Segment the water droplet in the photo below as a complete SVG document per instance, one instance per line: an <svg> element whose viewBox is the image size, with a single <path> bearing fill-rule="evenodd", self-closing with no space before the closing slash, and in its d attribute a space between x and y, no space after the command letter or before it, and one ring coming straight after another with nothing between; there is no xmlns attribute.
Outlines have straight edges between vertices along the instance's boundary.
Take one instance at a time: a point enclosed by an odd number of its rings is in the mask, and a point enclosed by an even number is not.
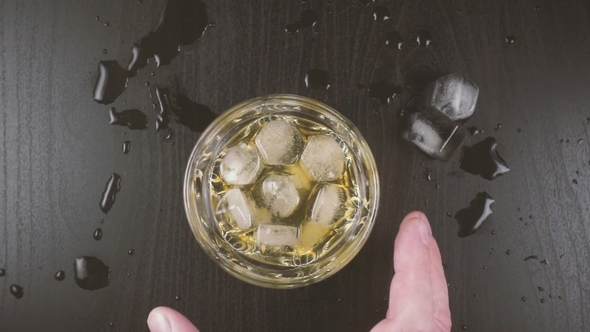
<svg viewBox="0 0 590 332"><path fill-rule="evenodd" d="M308 28L313 27L317 24L319 20L319 15L313 10L309 9L301 12L299 21L287 25L285 30L290 33L296 33L302 28Z"/></svg>
<svg viewBox="0 0 590 332"><path fill-rule="evenodd" d="M521 299L524 303L526 301L526 297L522 296L524 297L521 297Z"/></svg>
<svg viewBox="0 0 590 332"><path fill-rule="evenodd" d="M474 299L475 298L478 298L478 294L473 294Z"/></svg>
<svg viewBox="0 0 590 332"><path fill-rule="evenodd" d="M55 273L54 278L58 281L63 281L65 278L65 272L62 270L60 270Z"/></svg>
<svg viewBox="0 0 590 332"><path fill-rule="evenodd" d="M520 222L521 221L524 221L524 218L523 217L519 217Z"/></svg>
<svg viewBox="0 0 590 332"><path fill-rule="evenodd" d="M496 235L496 231L494 230L492 230L491 234L494 235Z"/></svg>
<svg viewBox="0 0 590 332"><path fill-rule="evenodd" d="M130 150L131 141L124 141L122 145L122 150L123 154L127 154L131 151Z"/></svg>
<svg viewBox="0 0 590 332"><path fill-rule="evenodd" d="M16 298L19 299L23 297L24 295L24 289L20 286L15 284L11 284L9 288L10 293Z"/></svg>
<svg viewBox="0 0 590 332"><path fill-rule="evenodd" d="M417 38L418 45L424 47L429 47L432 41L432 37L429 31L427 30L423 30L419 31Z"/></svg>
<svg viewBox="0 0 590 332"><path fill-rule="evenodd" d="M206 106L193 101L184 95L178 94L171 97L169 89L156 87L156 93L158 101L157 107L158 111L156 122L156 130L167 129L169 121L169 115L173 113L176 122L186 127L193 132L203 132L211 122L215 119L216 115L213 111Z"/></svg>
<svg viewBox="0 0 590 332"><path fill-rule="evenodd" d="M545 303L545 299L543 298L541 298L540 301L540 303L543 303L541 304Z"/></svg>
<svg viewBox="0 0 590 332"><path fill-rule="evenodd" d="M507 250L506 253L506 255L510 255L511 254L511 250Z"/></svg>
<svg viewBox="0 0 590 332"><path fill-rule="evenodd" d="M199 39L206 30L208 23L208 18L205 4L201 1L179 1L169 0L161 16L161 18L155 30L151 32L137 42L133 44L132 51L132 58L127 68L131 75L135 75L139 69L144 68L147 64L147 60L153 57L156 61L158 67L169 64L178 54L178 46L188 45Z"/></svg>
<svg viewBox="0 0 590 332"><path fill-rule="evenodd" d="M104 27L109 27L109 23L108 22L104 22L103 26L104 24Z"/></svg>
<svg viewBox="0 0 590 332"><path fill-rule="evenodd" d="M516 40L516 37L512 35L510 35L506 37L505 40L506 43L512 45L510 44L515 44Z"/></svg>
<svg viewBox="0 0 590 332"><path fill-rule="evenodd" d="M129 249L128 251L128 255L130 255L131 256L135 254L133 253L135 253L133 249Z"/></svg>
<svg viewBox="0 0 590 332"><path fill-rule="evenodd" d="M160 130L168 128L170 111L171 106L169 90L165 88L156 87L156 94L158 101L157 107L159 111L156 117L156 131L160 131Z"/></svg>
<svg viewBox="0 0 590 332"><path fill-rule="evenodd" d="M462 328L462 330L467 330L468 329L467 325L463 325Z"/></svg>
<svg viewBox="0 0 590 332"><path fill-rule="evenodd" d="M574 184L578 184L578 183L577 179L573 179L572 181Z"/></svg>
<svg viewBox="0 0 590 332"><path fill-rule="evenodd" d="M540 6L535 6L534 10L536 11L540 11L541 10Z"/></svg>
<svg viewBox="0 0 590 332"><path fill-rule="evenodd" d="M489 268L486 266L484 266L483 269L486 270Z"/></svg>
<svg viewBox="0 0 590 332"><path fill-rule="evenodd" d="M440 187L439 183L436 183L435 186L436 189L440 189Z"/></svg>
<svg viewBox="0 0 590 332"><path fill-rule="evenodd" d="M540 292L544 291L544 289L543 288L539 286L540 287L537 287Z"/></svg>
<svg viewBox="0 0 590 332"><path fill-rule="evenodd" d="M121 178L117 173L113 173L107 182L105 189L103 192L102 197L100 203L100 208L105 214L109 212L113 205L115 201L116 195L120 190L121 186Z"/></svg>
<svg viewBox="0 0 590 332"><path fill-rule="evenodd" d="M469 206L459 211L455 214L455 218L459 223L460 227L458 233L458 237L466 237L476 232L492 213L491 205L495 200L486 192L479 192L476 196L469 204Z"/></svg>
<svg viewBox="0 0 590 332"><path fill-rule="evenodd" d="M107 49L103 49L102 52L103 54L107 54L108 53Z"/></svg>
<svg viewBox="0 0 590 332"><path fill-rule="evenodd" d="M178 301L182 298L178 295L176 295L175 298L176 301Z"/></svg>
<svg viewBox="0 0 590 332"><path fill-rule="evenodd" d="M479 175L488 180L492 180L506 173L510 170L506 163L497 151L497 142L494 137L489 137L484 140L470 147L464 146L460 160L460 168L465 171L472 174Z"/></svg>
<svg viewBox="0 0 590 332"><path fill-rule="evenodd" d="M304 79L306 88L315 87L325 89L329 89L330 85L328 73L327 71L319 69L310 69L306 74Z"/></svg>
<svg viewBox="0 0 590 332"><path fill-rule="evenodd" d="M132 274L128 273L126 274L128 278L132 276L130 275Z"/></svg>
<svg viewBox="0 0 590 332"><path fill-rule="evenodd" d="M517 133L521 133L522 131L522 129L521 128L517 128Z"/></svg>
<svg viewBox="0 0 590 332"><path fill-rule="evenodd" d="M4 269L0 269L0 277L4 277L6 274L6 270Z"/></svg>
<svg viewBox="0 0 590 332"><path fill-rule="evenodd" d="M401 50L403 43L403 37L396 31L392 31L387 34L386 45L389 45L397 47L397 49Z"/></svg>
<svg viewBox="0 0 590 332"><path fill-rule="evenodd" d="M448 217L452 217L452 213L451 212L447 212L446 214Z"/></svg>
<svg viewBox="0 0 590 332"><path fill-rule="evenodd" d="M95 19L96 21L100 21L100 16L96 16Z"/></svg>
<svg viewBox="0 0 590 332"><path fill-rule="evenodd" d="M171 144L175 144L173 143L174 133L173 131L172 131L168 133L165 139L166 139L167 142Z"/></svg>
<svg viewBox="0 0 590 332"><path fill-rule="evenodd" d="M390 83L386 81L381 81L379 82L374 82L369 85L369 97L377 99L383 104L385 105L389 104L391 100L395 97L395 95L402 92L401 88Z"/></svg>
<svg viewBox="0 0 590 332"><path fill-rule="evenodd" d="M117 61L100 61L98 69L99 71L99 75L93 93L94 100L102 104L110 104L126 89L128 80L128 72L119 65Z"/></svg>
<svg viewBox="0 0 590 332"><path fill-rule="evenodd" d="M115 323L114 322L110 322L109 325L110 327L114 327L115 325Z"/></svg>
<svg viewBox="0 0 590 332"><path fill-rule="evenodd" d="M473 126L471 126L467 128L468 132L473 136L475 136L481 133L483 133L483 131L479 131L477 127Z"/></svg>
<svg viewBox="0 0 590 332"><path fill-rule="evenodd" d="M125 110L118 113L114 107L109 110L109 124L114 125L125 126L132 130L140 130L147 129L147 117L144 113L137 109L133 109Z"/></svg>
<svg viewBox="0 0 590 332"><path fill-rule="evenodd" d="M527 261L533 259L537 260L540 258L536 255L530 255L532 256L527 256L525 259L524 257L524 261Z"/></svg>
<svg viewBox="0 0 590 332"><path fill-rule="evenodd" d="M97 241L102 239L103 233L102 229L101 228L97 228L97 230L96 228L93 234L93 238Z"/></svg>
<svg viewBox="0 0 590 332"><path fill-rule="evenodd" d="M209 23L208 23L207 27L210 28L212 28L216 26L215 22L211 22Z"/></svg>
<svg viewBox="0 0 590 332"><path fill-rule="evenodd" d="M109 283L110 273L109 267L104 264L101 260L95 257L83 256L75 259L74 267L75 281L80 288L87 290L95 290L106 287Z"/></svg>
<svg viewBox="0 0 590 332"><path fill-rule="evenodd" d="M389 9L388 8L384 6L379 5L374 7L373 12L373 16L375 21L384 21L390 19Z"/></svg>

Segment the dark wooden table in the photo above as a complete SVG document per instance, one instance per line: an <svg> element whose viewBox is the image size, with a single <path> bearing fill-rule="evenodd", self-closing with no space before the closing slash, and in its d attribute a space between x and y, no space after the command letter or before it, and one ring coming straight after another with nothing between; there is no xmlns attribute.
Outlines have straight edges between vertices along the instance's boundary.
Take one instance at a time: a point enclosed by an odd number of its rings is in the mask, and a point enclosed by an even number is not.
<svg viewBox="0 0 590 332"><path fill-rule="evenodd" d="M393 241L403 215L418 208L428 215L440 247L449 284L453 330L488 331L588 331L590 327L590 147L590 2L585 0L491 1L379 1L365 5L352 1L206 1L209 26L200 40L183 47L170 64L157 69L153 61L128 82L128 89L110 105L101 105L92 99L99 60L115 60L126 67L132 45L156 27L166 0L0 0L0 267L7 271L0 279L0 331L145 331L148 311L158 305L168 305L187 315L202 331L367 331L386 315L392 267ZM378 164L382 192L380 210L373 233L364 248L346 268L322 283L296 290L271 290L251 286L224 273L200 248L189 229L182 204L182 184L187 158L200 135L172 121L168 129L155 132L154 86L167 87L219 113L240 101L267 94L290 93L313 97L339 110L357 125L371 147ZM491 182L458 169L458 152L447 164L430 160L398 137L399 96L385 106L361 87L383 80L405 87L415 71L424 70L440 74L462 71L481 87L477 112L467 123L485 132L469 139L474 143L488 136L496 137L511 172ZM457 238L458 223L446 215L464 207L482 190L496 199L490 220L475 234L465 239ZM95 291L82 290L74 282L73 265L76 256L98 256L111 270L109 286ZM148 117L147 131L109 125L108 108L142 110ZM122 175L121 189L109 214L98 209L102 192L111 173ZM284 29L306 9L314 9L320 18L317 25L289 35ZM331 85L329 90L305 88L304 75L311 68L327 70ZM388 32L396 30L405 38L401 50L385 44ZM390 12L390 20L374 21L373 9L384 4ZM421 30L429 31L433 39L428 47L419 47L415 39ZM18 300L8 291L11 284L23 286L24 296ZM129 154L121 153L122 141L132 141ZM65 270L65 281L54 280L57 270ZM100 226L103 238L96 242L92 234ZM425 169L430 170L434 181L426 180Z"/></svg>

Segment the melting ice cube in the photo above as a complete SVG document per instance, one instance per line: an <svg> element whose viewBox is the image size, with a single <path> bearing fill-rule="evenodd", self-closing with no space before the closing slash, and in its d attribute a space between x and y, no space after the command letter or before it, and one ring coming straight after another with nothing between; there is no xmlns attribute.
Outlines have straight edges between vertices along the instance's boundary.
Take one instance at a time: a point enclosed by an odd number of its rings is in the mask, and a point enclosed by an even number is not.
<svg viewBox="0 0 590 332"><path fill-rule="evenodd" d="M344 215L346 207L344 205L346 198L346 193L341 187L335 184L330 183L326 184L322 184L318 185L317 195L310 212L310 220L314 221L324 226L328 226L332 223L336 221Z"/></svg>
<svg viewBox="0 0 590 332"><path fill-rule="evenodd" d="M462 74L455 73L450 75L439 78L434 85L434 89L431 101L431 105L446 115L453 120L459 120L468 118L473 114L477 102L479 90L478 86Z"/></svg>
<svg viewBox="0 0 590 332"><path fill-rule="evenodd" d="M241 143L228 149L220 165L220 172L222 177L228 184L237 185L246 185L254 182L261 168L260 158L255 148L245 143Z"/></svg>
<svg viewBox="0 0 590 332"><path fill-rule="evenodd" d="M233 188L226 192L225 194L219 202L215 213L218 215L226 213L230 216L230 220L238 226L239 228L244 229L250 228L253 222L252 218L253 212L255 212L253 204L251 200L249 200L239 188Z"/></svg>
<svg viewBox="0 0 590 332"><path fill-rule="evenodd" d="M269 247L289 247L293 248L297 243L299 235L299 228L285 225L269 224L262 224L258 226L256 237L259 248L263 251Z"/></svg>
<svg viewBox="0 0 590 332"><path fill-rule="evenodd" d="M411 142L431 157L445 161L449 158L464 138L464 133L460 126L446 116L434 110L427 110L411 113L405 116L404 126L402 136L407 140Z"/></svg>
<svg viewBox="0 0 590 332"><path fill-rule="evenodd" d="M301 159L303 163L313 178L318 181L328 181L336 179L342 176L344 170L345 156L344 152L341 146L332 136L324 135L318 135L310 138L302 154Z"/></svg>
<svg viewBox="0 0 590 332"><path fill-rule="evenodd" d="M293 125L284 120L273 120L265 124L256 137L255 142L265 162L270 165L283 165L292 164L296 162L303 147L303 141L299 132Z"/></svg>
<svg viewBox="0 0 590 332"><path fill-rule="evenodd" d="M285 175L271 174L263 181L261 187L262 199L265 205L266 205L273 215L283 218L291 215L299 203L300 199L299 193L293 181L290 176Z"/></svg>

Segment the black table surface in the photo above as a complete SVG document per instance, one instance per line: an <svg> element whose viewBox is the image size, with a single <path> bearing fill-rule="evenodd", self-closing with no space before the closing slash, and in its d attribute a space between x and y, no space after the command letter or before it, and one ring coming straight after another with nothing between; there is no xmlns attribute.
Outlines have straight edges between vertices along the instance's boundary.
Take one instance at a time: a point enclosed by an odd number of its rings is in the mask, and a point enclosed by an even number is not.
<svg viewBox="0 0 590 332"><path fill-rule="evenodd" d="M130 46L155 28L167 0L0 0L0 267L7 271L0 279L0 331L145 331L148 312L157 305L171 306L189 317L203 331L367 331L386 315L392 269L393 242L403 215L415 209L426 212L440 247L449 286L453 330L488 331L590 331L590 176L590 2L585 0L489 1L447 0L381 1L364 4L354 1L206 1L209 26L199 41L184 46L170 64L156 68L154 61L129 80L127 90L110 105L99 104L92 99L99 60L116 60L124 67L130 59ZM244 100L268 94L287 93L312 97L337 109L359 127L375 155L381 182L380 210L371 237L355 259L336 275L318 284L294 290L263 289L241 282L221 270L202 250L191 233L183 208L182 187L187 159L200 135L174 122L164 131L155 131L154 86L167 87L219 113ZM440 75L462 71L481 87L476 114L466 123L485 132L467 139L474 143L492 135L512 171L492 182L464 172L458 168L459 152L447 163L431 160L400 138L398 127L401 99L398 95L387 106L372 98L364 86L383 80L402 87L420 70ZM465 207L482 190L494 197L493 214L479 231L466 239L457 237L458 222L446 215ZM79 288L74 280L73 262L79 256L96 256L112 269L108 287L92 291ZM108 108L142 110L148 117L148 130L133 130L109 124ZM102 192L112 172L122 176L121 189L108 215L98 208ZM329 74L330 89L306 88L304 78L309 69L323 69ZM319 23L291 34L284 30L308 8L318 13ZM385 43L388 33L395 30L405 39L400 50ZM373 10L380 4L389 9L389 19L374 21ZM418 45L417 36L424 29L433 37L428 47ZM24 296L18 300L8 291L11 284L23 286ZM121 153L122 141L132 141L129 154ZM101 227L104 235L100 241L93 240L94 229ZM57 270L65 270L65 281L54 280ZM433 182L425 177L429 169ZM538 259L523 260L534 254Z"/></svg>

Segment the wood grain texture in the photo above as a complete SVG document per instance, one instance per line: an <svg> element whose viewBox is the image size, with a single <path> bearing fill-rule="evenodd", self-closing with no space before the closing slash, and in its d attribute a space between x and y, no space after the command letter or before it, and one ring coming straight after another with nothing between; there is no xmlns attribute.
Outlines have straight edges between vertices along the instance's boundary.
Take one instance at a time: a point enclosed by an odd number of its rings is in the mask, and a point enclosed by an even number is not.
<svg viewBox="0 0 590 332"><path fill-rule="evenodd" d="M98 59L114 59L126 64L131 44L155 27L166 0L121 1L65 0L0 0L0 268L6 268L6 276L0 278L0 331L145 331L148 311L158 305L168 305L187 315L202 331L367 331L386 315L389 283L393 274L392 248L402 216L418 208L429 216L445 262L455 331L465 324L470 331L586 331L590 329L590 226L590 125L585 119L590 116L590 3L584 0L494 1L442 0L376 1L390 8L391 20L376 23L372 16L373 4L363 7L352 1L206 1L210 20L215 23L198 42L184 48L169 66L157 69L151 64L129 82L129 87L113 105L119 109L144 107L150 122L148 131L132 131L108 124L108 107L91 101ZM374 152L380 173L382 198L376 225L367 245L347 267L326 281L306 288L286 291L263 289L240 282L218 268L197 245L186 222L181 196L185 163L199 135L177 125L171 145L153 126L155 117L146 83L172 86L218 113L245 99L273 93L292 93L313 97L339 110L358 126ZM477 141L491 135L497 138L511 172L492 182L459 171L457 154L448 164L429 160L399 138L397 127L398 100L384 107L357 86L385 79L403 85L416 67L442 73L465 71L482 89L476 113L468 123L486 131L470 140ZM456 222L445 215L465 207L477 192L485 190L496 199L493 216L476 235L460 240ZM97 255L112 269L110 286L93 292L77 288L73 278L73 260L80 255ZM105 183L114 171L122 176L122 187L112 211L103 216L98 205ZM283 29L309 7L317 11L321 21L315 28L288 35ZM302 79L309 68L327 69L332 85L328 91L307 90ZM406 39L401 51L385 46L386 33L394 28ZM421 29L429 29L434 40L429 48L419 48L414 40ZM13 282L24 287L25 296L18 301L7 291ZM94 241L91 234L99 226L105 232L101 241ZM131 140L131 152L123 156L120 145ZM55 271L66 270L65 281L53 280ZM522 261L531 254L547 260L547 266L536 260ZM427 167L440 188L423 176ZM516 44L505 44L506 35L515 35Z"/></svg>

